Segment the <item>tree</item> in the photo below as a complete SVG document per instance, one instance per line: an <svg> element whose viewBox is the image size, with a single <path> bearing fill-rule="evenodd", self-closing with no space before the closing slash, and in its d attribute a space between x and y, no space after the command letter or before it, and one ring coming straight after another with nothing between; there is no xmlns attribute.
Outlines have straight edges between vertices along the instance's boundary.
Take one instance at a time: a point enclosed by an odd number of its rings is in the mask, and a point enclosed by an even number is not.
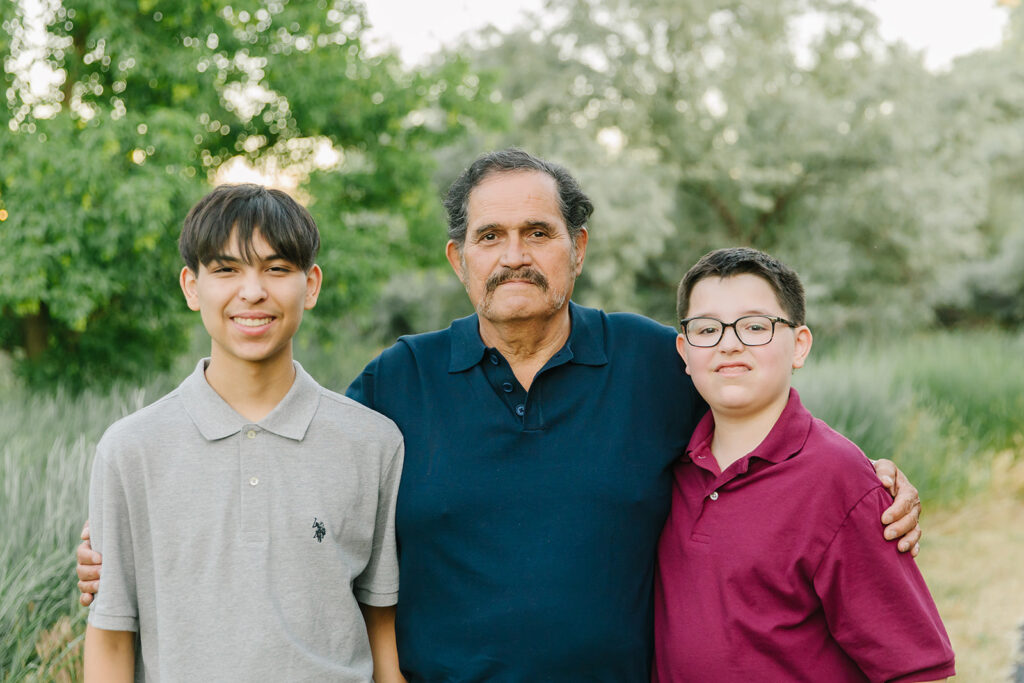
<svg viewBox="0 0 1024 683"><path fill-rule="evenodd" d="M1007 326L1024 325L1024 225L1021 220L1024 207L1024 94L1024 5L1009 3L1012 8L1003 45L958 60L936 86L937 105L957 112L958 136L963 142L957 153L978 159L987 167L985 213L978 227L982 238L982 250L979 258L957 264L949 270L930 300L937 309L941 320L946 324L995 322Z"/></svg>
<svg viewBox="0 0 1024 683"><path fill-rule="evenodd" d="M4 3L2 42L7 90L0 176L0 232L7 258L0 267L0 347L13 353L21 373L35 383L62 380L75 387L164 368L183 343L183 307L175 284L177 228L191 203L205 190L207 178L235 155L293 173L322 230L327 283L319 308L322 319L366 308L383 276L396 267L442 258L425 245L442 238L431 150L458 138L468 126L501 125L487 98L489 84L456 60L430 72L406 70L393 54L368 55L360 39L367 25L362 4L350 1L318 2L187 0L170 6L150 0L53 0L41 10L46 40L34 46L27 5ZM51 77L52 87L43 93L36 87L40 75Z"/></svg>
<svg viewBox="0 0 1024 683"><path fill-rule="evenodd" d="M498 91L515 112L516 141L540 153L555 156L577 169L598 204L581 296L606 306L637 308L668 321L676 282L699 255L712 248L742 244L773 251L796 267L809 283L810 310L819 327L901 325L929 322L932 310L921 305L950 264L979 256L978 226L984 214L986 169L982 159L961 155L948 110L934 109L934 77L924 69L920 56L880 39L875 17L858 3L841 0L694 1L550 0L548 17L517 33L483 40L474 60L484 68L501 69Z"/></svg>

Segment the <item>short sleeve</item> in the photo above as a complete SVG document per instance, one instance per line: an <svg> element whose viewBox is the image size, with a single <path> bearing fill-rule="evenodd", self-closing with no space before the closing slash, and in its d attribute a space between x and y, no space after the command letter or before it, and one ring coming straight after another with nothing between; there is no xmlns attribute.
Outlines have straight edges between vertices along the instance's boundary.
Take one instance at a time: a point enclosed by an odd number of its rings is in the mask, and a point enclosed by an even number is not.
<svg viewBox="0 0 1024 683"><path fill-rule="evenodd" d="M354 586L354 594L359 602L367 605L382 607L396 604L398 597L398 562L395 529L395 518L396 502L404 459L404 443L400 438L397 446L384 470L379 486L375 526L371 553L367 566L356 580Z"/></svg>
<svg viewBox="0 0 1024 683"><path fill-rule="evenodd" d="M91 542L93 549L102 554L102 573L99 590L90 608L88 622L98 629L138 632L138 610L130 518L125 486L119 472L111 463L105 444L101 440L93 465L90 488L89 511Z"/></svg>
<svg viewBox="0 0 1024 683"><path fill-rule="evenodd" d="M954 675L954 654L939 614L916 563L909 553L898 553L895 541L885 541L882 534L881 515L891 501L883 488L875 487L862 498L849 513L828 547L814 577L815 590L821 599L830 631L838 643L872 681L927 681Z"/></svg>
<svg viewBox="0 0 1024 683"><path fill-rule="evenodd" d="M373 409L375 371L379 361L379 356L369 363L359 375L350 384L346 390L345 394L350 398L372 409Z"/></svg>

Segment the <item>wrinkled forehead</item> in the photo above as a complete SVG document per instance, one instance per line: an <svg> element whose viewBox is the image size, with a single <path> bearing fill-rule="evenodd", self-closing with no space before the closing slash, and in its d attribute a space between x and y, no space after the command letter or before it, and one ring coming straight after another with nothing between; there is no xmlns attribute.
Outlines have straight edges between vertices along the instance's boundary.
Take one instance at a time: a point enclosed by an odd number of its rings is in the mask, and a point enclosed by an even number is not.
<svg viewBox="0 0 1024 683"><path fill-rule="evenodd" d="M553 177L541 171L530 169L518 170L495 170L483 177L469 193L467 204L467 221L470 227L481 224L515 224L529 219L564 224L557 183Z"/></svg>

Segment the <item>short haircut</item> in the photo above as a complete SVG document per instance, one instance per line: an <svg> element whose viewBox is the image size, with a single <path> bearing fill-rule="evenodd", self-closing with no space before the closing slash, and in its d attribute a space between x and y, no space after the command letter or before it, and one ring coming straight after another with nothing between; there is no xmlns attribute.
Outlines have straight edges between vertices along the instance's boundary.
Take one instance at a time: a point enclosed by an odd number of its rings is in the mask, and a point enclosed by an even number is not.
<svg viewBox="0 0 1024 683"><path fill-rule="evenodd" d="M677 319L685 319L688 314L691 293L695 285L702 280L711 277L723 278L743 274L755 275L766 281L772 289L787 318L797 325L805 325L805 295L803 286L797 273L777 259L753 248L738 247L715 250L705 255L688 271L679 284L677 296Z"/></svg>
<svg viewBox="0 0 1024 683"><path fill-rule="evenodd" d="M452 183L443 202L448 215L448 237L461 249L464 245L468 224L468 204L470 194L474 188L491 175L529 171L539 171L547 174L555 180L558 189L560 209L570 236L574 242L586 224L594 209L592 202L583 192L577 180L562 166L536 157L518 148L509 148L481 155Z"/></svg>
<svg viewBox="0 0 1024 683"><path fill-rule="evenodd" d="M306 272L314 265L320 244L319 230L309 212L285 192L255 184L226 184L217 187L198 202L190 211L185 219L179 242L179 251L188 268L197 274L200 264L206 265L222 254L233 232L242 259L250 263L255 257L253 245L256 230L278 255Z"/></svg>

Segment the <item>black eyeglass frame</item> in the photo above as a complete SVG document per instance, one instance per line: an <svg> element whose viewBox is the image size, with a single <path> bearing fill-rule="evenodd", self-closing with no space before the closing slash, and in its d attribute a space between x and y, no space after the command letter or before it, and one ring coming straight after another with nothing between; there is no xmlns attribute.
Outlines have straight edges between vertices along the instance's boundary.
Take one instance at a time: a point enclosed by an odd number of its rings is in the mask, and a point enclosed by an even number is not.
<svg viewBox="0 0 1024 683"><path fill-rule="evenodd" d="M727 328L732 327L737 338L743 346L760 346L769 344L774 338L775 326L778 322L795 329L799 326L795 323L779 316L758 315L748 315L737 318L731 324L710 316L697 316L679 320L680 328L686 339L687 343L697 348L712 348L718 345L721 341ZM750 318L762 318L771 321L771 334L765 342L754 344L749 344L743 340L736 326L740 321ZM716 321L722 325L718 338L711 344L696 344L691 341L687 332L687 325L691 320L706 319Z"/></svg>

